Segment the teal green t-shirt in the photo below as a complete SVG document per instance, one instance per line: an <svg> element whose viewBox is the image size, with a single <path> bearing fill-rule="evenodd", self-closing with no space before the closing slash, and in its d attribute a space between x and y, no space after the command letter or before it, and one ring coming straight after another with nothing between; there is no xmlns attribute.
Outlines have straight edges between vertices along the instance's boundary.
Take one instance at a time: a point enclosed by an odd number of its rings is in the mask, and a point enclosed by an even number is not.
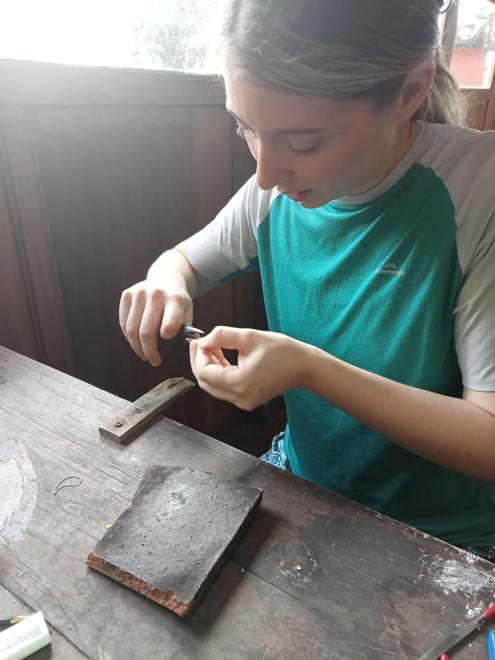
<svg viewBox="0 0 495 660"><path fill-rule="evenodd" d="M484 174L482 157L494 151L495 139L464 129L425 125L415 146L383 184L367 195L331 202L317 209L305 209L280 193L260 191L251 180L207 228L179 246L196 269L213 280L259 264L269 329L318 347L350 364L401 383L453 397L462 397L463 386L495 392L495 188L487 186L491 159ZM495 483L472 478L430 462L394 444L323 399L296 388L284 393L288 420L284 443L293 473L454 544L495 545ZM477 197L473 192L472 169L477 162ZM451 161L457 151L459 163Z"/></svg>

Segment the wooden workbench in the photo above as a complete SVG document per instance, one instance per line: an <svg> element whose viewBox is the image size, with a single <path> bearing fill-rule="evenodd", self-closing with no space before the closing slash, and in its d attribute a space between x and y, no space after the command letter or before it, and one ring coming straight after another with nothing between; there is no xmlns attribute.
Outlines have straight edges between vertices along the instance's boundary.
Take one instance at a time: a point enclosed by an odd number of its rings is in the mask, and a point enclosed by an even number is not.
<svg viewBox="0 0 495 660"><path fill-rule="evenodd" d="M168 658L185 659L363 659L414 658L491 602L495 589L495 566L267 465L246 454L163 417L126 448L99 437L98 426L126 403L121 399L5 349L0 349L0 496L5 510L5 474L9 480L11 512L0 517L0 619L33 609L41 609L53 630L53 650L40 651L37 657L61 659L89 657L104 660ZM265 489L262 505L242 542L191 619L186 621L85 566L85 557L113 521L127 508L145 468L152 464L188 466L220 474ZM484 633L451 657L475 660L487 657ZM55 485L70 474L82 478L81 486L52 493Z"/></svg>

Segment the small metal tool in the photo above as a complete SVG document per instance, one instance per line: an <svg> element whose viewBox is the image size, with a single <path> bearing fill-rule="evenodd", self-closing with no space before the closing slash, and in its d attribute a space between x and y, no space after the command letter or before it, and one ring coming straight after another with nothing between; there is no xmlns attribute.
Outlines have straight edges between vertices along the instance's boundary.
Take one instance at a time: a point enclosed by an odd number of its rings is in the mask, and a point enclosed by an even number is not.
<svg viewBox="0 0 495 660"><path fill-rule="evenodd" d="M484 623L495 616L495 604L492 604L479 616L460 627L458 629L427 652L420 656L419 660L436 660L448 651L449 651L477 629L480 630Z"/></svg>
<svg viewBox="0 0 495 660"><path fill-rule="evenodd" d="M183 341L187 343L194 339L198 339L202 337L206 334L203 330L196 328L192 326L184 325L179 331L173 339L161 340L158 346L158 350L169 350L177 344Z"/></svg>

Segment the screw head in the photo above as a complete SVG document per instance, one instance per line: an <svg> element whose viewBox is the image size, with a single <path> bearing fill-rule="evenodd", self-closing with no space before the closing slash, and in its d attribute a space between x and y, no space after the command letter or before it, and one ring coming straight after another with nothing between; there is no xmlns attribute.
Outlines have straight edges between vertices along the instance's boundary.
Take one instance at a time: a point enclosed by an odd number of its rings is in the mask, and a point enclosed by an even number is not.
<svg viewBox="0 0 495 660"><path fill-rule="evenodd" d="M121 420L117 420L114 424L115 427L122 427L123 425L123 421Z"/></svg>
<svg viewBox="0 0 495 660"><path fill-rule="evenodd" d="M140 407L136 407L134 410L135 413L139 413L142 412L142 408Z"/></svg>

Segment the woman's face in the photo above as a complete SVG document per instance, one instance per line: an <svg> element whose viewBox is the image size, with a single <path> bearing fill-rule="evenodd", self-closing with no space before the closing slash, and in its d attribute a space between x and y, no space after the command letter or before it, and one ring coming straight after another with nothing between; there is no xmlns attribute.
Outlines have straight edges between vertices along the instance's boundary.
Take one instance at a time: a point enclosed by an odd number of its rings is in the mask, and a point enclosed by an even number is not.
<svg viewBox="0 0 495 660"><path fill-rule="evenodd" d="M365 192L380 182L389 172L402 156L410 127L395 122L390 111L379 110L367 101L344 102L283 92L256 83L243 74L226 73L225 78L227 108L235 117L239 126L239 132L246 140L257 163L256 181L262 189L277 188L305 208L315 208L340 197Z"/></svg>

